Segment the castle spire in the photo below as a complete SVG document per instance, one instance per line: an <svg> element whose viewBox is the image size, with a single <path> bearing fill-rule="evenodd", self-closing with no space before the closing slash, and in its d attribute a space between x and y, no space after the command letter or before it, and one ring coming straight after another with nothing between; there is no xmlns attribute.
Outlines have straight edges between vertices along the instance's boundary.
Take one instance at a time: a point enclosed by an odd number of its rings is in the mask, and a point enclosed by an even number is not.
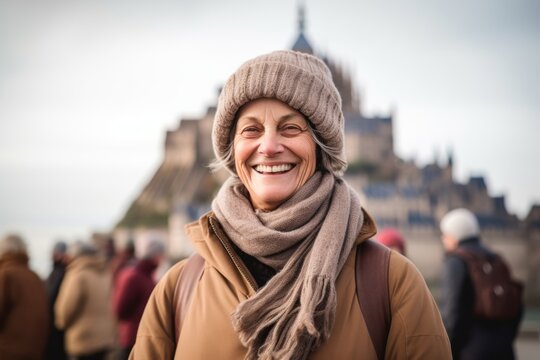
<svg viewBox="0 0 540 360"><path fill-rule="evenodd" d="M299 5L298 12L298 30L300 34L304 33L305 27L305 6L303 2L302 1Z"/></svg>
<svg viewBox="0 0 540 360"><path fill-rule="evenodd" d="M313 54L314 53L313 49L307 40L304 34L305 28L305 7L303 1L299 3L298 12L298 36L293 46L292 45L292 50L298 51L306 53Z"/></svg>

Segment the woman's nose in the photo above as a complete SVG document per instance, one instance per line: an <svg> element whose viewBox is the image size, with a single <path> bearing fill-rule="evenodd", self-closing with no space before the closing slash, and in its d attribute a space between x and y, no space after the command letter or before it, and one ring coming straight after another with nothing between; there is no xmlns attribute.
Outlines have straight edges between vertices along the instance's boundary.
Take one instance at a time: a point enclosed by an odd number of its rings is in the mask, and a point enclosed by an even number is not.
<svg viewBox="0 0 540 360"><path fill-rule="evenodd" d="M284 147L281 143L280 137L278 133L274 131L265 131L265 133L261 136L258 151L260 154L271 157L279 153L283 152Z"/></svg>

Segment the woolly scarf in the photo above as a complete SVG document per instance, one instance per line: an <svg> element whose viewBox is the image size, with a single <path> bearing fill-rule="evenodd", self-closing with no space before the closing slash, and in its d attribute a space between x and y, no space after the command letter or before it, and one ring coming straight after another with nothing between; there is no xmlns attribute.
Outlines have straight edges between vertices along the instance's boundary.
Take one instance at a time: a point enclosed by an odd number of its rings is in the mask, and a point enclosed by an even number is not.
<svg viewBox="0 0 540 360"><path fill-rule="evenodd" d="M265 212L254 210L250 202L248 192L238 178L232 176L224 183L212 205L213 210L229 238L243 251L277 270L277 274L252 297L240 303L232 315L232 324L247 352L246 359L304 359L324 341L328 338L334 322L336 303L335 281L354 245L363 223L363 216L358 196L344 181L327 172L316 172L294 195L273 211Z"/></svg>

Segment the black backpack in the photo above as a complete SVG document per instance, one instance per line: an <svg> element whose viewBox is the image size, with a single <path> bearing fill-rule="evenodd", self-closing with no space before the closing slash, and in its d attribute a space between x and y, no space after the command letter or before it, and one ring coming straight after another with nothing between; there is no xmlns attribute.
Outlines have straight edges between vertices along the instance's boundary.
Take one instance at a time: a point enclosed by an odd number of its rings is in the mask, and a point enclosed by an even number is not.
<svg viewBox="0 0 540 360"><path fill-rule="evenodd" d="M473 313L475 317L488 320L512 320L519 317L523 309L523 286L521 282L517 281L512 278L508 267L504 260L497 254L485 255L472 251L461 248L452 251L466 262L473 287L474 295L474 300Z"/></svg>

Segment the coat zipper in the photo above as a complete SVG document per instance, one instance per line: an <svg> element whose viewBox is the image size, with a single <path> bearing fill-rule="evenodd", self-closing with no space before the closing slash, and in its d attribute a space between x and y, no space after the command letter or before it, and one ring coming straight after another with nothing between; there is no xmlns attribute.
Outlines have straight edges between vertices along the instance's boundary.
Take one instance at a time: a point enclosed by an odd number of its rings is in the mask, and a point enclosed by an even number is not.
<svg viewBox="0 0 540 360"><path fill-rule="evenodd" d="M258 287L251 278L244 266L239 261L236 257L229 243L222 238L217 230L216 226L214 225L213 218L210 216L209 221L212 229L214 233L220 241L223 246L229 255L234 264L239 271L244 280L248 283L254 293Z"/></svg>

